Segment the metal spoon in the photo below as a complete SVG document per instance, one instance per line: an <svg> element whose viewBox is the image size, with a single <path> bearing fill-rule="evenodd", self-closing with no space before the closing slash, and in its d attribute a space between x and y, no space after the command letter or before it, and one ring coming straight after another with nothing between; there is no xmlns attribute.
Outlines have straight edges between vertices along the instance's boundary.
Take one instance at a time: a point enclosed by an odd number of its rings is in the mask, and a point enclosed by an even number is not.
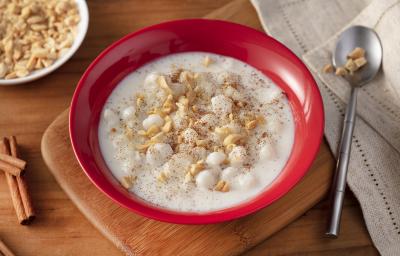
<svg viewBox="0 0 400 256"><path fill-rule="evenodd" d="M331 213L326 233L327 237L336 238L339 233L341 215L346 184L346 180L350 154L353 130L355 123L355 118L357 99L357 92L359 87L372 80L376 75L380 68L382 60L382 46L379 38L375 31L369 28L361 26L352 26L343 32L340 36L332 57L333 64L336 68L344 66L347 60L347 56L354 48L359 47L365 49L367 62L365 66L355 72L353 76L345 76L351 86L351 92L349 101L346 110L340 144L336 171L332 188L331 203Z"/></svg>

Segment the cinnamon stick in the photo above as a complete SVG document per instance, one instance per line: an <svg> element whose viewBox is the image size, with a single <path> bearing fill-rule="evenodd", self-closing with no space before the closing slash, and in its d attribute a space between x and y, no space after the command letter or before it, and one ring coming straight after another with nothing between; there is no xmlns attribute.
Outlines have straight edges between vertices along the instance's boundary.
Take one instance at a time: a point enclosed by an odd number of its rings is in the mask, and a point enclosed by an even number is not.
<svg viewBox="0 0 400 256"><path fill-rule="evenodd" d="M20 175L22 171L21 169L2 160L0 160L0 170L4 170L3 171L8 173L14 176L18 176Z"/></svg>
<svg viewBox="0 0 400 256"><path fill-rule="evenodd" d="M0 153L0 160L7 162L7 163L19 168L19 169L24 170L26 166L26 161L23 160L16 157L5 154Z"/></svg>
<svg viewBox="0 0 400 256"><path fill-rule="evenodd" d="M27 216L26 216L24 208L21 197L19 192L18 185L16 178L16 177L7 172L5 172L5 174L8 186L10 191L11 197L16 213L18 220L21 224L27 224L28 220ZM9 148L8 140L6 138L2 138L0 141L0 153L8 154L10 153Z"/></svg>
<svg viewBox="0 0 400 256"><path fill-rule="evenodd" d="M2 240L0 240L0 255L9 256L15 256L15 254L6 246Z"/></svg>
<svg viewBox="0 0 400 256"><path fill-rule="evenodd" d="M30 195L28 192L28 186L24 176L23 175L21 176L17 176L16 178L21 199L24 207L25 213L28 218L28 222L32 222L35 218L35 214L34 209ZM18 157L18 154L17 141L15 136L11 136L10 135L9 140L11 155L14 157Z"/></svg>

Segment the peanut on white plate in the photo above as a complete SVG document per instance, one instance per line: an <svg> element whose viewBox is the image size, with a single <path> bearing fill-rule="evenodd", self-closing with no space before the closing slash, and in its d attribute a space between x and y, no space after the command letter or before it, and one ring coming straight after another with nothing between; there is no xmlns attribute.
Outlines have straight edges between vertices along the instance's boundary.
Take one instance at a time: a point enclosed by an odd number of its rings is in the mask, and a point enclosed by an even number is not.
<svg viewBox="0 0 400 256"><path fill-rule="evenodd" d="M6 85L22 83L34 80L47 74L54 70L68 60L78 48L82 41L86 33L88 24L88 13L85 1L81 0L42 0L32 1L4 0L0 2L0 85Z"/></svg>

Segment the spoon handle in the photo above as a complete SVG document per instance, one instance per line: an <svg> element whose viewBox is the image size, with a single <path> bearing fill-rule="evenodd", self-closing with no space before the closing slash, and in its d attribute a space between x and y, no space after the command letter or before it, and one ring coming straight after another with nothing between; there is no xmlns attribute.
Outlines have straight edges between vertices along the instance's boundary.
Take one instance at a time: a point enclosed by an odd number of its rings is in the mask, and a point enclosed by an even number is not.
<svg viewBox="0 0 400 256"><path fill-rule="evenodd" d="M355 122L355 117L357 101L357 93L358 87L352 86L350 98L347 106L344 121L341 139L339 147L339 151L335 175L332 187L330 207L330 216L326 233L325 233L328 237L335 238L338 236L340 228L340 221L346 185L346 180L347 174L350 155L352 138Z"/></svg>

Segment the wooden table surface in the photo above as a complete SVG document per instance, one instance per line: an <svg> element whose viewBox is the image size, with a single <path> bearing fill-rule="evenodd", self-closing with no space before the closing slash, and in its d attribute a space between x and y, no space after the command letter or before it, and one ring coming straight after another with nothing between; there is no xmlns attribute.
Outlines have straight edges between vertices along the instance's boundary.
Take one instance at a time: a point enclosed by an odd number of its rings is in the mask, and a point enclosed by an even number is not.
<svg viewBox="0 0 400 256"><path fill-rule="evenodd" d="M15 134L21 146L21 154L29 163L27 177L38 218L31 226L20 226L17 222L4 176L0 174L0 238L18 255L121 255L121 253L88 222L67 197L50 174L41 157L40 144L43 132L56 116L68 107L75 86L82 73L93 59L108 45L122 36L145 26L172 19L200 17L206 16L211 17L216 13L229 10L231 4L229 0L167 0L144 1L122 0L107 1L97 0L89 0L90 22L88 34L83 44L74 57L54 73L35 82L18 86L0 88L0 136ZM327 201L325 200L314 207L300 218L278 233L252 249L246 255L361 255L365 256L378 254L371 241L365 226L359 205L351 194L347 192L342 221L342 232L339 239L333 240L322 238L327 210ZM249 24L260 28L255 12L250 4L245 0L234 0L243 2L243 12L254 12L253 19L244 21L237 17L238 22Z"/></svg>

